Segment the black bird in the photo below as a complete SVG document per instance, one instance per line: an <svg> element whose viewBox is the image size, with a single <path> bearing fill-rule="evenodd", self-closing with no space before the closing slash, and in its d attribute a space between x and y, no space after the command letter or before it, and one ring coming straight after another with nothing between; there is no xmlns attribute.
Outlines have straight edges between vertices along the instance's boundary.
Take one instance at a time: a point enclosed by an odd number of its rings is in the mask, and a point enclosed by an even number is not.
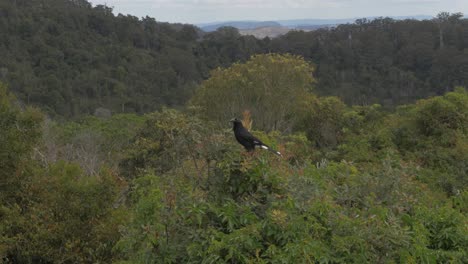
<svg viewBox="0 0 468 264"><path fill-rule="evenodd" d="M262 148L270 151L276 154L277 155L282 156L281 153L273 149L266 145L261 141L250 133L243 125L240 119L235 118L229 121L233 123L233 128L234 134L238 142L249 152L254 151L256 145Z"/></svg>

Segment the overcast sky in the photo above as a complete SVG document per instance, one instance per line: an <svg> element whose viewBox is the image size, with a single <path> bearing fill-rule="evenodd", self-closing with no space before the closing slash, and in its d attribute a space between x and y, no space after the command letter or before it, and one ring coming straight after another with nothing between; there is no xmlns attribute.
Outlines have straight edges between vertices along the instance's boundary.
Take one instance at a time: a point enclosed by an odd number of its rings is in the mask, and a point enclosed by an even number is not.
<svg viewBox="0 0 468 264"><path fill-rule="evenodd" d="M196 23L220 21L245 20L278 20L312 18L349 18L379 16L399 16L428 15L435 16L439 11L461 12L468 16L468 0L89 0L94 4L104 4L114 8L114 13L130 14L139 17L150 16L159 21L190 23Z"/></svg>

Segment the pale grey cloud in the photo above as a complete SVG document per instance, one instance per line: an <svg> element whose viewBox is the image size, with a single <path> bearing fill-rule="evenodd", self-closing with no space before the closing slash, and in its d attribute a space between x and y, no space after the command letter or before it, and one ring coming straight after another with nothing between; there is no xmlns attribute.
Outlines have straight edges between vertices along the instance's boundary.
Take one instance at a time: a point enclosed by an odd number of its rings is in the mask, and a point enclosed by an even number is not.
<svg viewBox="0 0 468 264"><path fill-rule="evenodd" d="M350 18L370 16L386 16L429 15L436 15L439 11L462 12L468 15L468 0L90 0L94 4L105 4L114 8L115 13L131 14L140 17L148 15L160 21L196 23L202 22L236 20L271 20L313 18Z"/></svg>

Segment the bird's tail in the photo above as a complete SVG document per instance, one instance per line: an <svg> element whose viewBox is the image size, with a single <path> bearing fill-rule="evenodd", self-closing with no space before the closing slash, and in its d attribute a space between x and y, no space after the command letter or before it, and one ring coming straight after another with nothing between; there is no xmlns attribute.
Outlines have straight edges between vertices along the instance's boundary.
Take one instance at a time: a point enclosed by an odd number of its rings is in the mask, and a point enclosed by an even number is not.
<svg viewBox="0 0 468 264"><path fill-rule="evenodd" d="M259 146L263 149L269 150L268 151L272 152L277 155L282 157L282 154L280 152L275 150L264 144L263 144Z"/></svg>

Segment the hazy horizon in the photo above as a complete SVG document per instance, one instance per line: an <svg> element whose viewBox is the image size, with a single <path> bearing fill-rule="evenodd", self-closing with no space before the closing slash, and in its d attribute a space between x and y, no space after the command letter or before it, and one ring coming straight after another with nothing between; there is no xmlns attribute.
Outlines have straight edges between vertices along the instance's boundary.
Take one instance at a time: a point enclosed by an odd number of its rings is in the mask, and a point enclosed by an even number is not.
<svg viewBox="0 0 468 264"><path fill-rule="evenodd" d="M231 0L109 0L89 0L93 5L104 4L114 9L114 13L128 14L139 17L151 16L159 21L198 24L215 22L251 20L256 21L269 21L301 19L349 19L354 18L388 16L392 17L407 16L433 16L442 11L454 13L461 12L468 15L468 0L383 0L379 1L365 0L332 0L328 1L310 0Z"/></svg>
<svg viewBox="0 0 468 264"><path fill-rule="evenodd" d="M193 24L200 25L215 25L220 23L241 22L279 22L281 25L281 22L300 21L304 20L305 21L318 21L316 22L323 21L325 25L326 24L325 22L332 20L342 21L346 21L351 20L363 18L371 18L386 17L401 18L412 17L416 18L429 17L433 17L437 14L432 15L420 14L416 14L418 15L402 16L363 16L359 17L337 18L313 18L315 17L307 18L282 19L260 20L229 20L215 21L195 23ZM322 23L317 23L320 24Z"/></svg>

